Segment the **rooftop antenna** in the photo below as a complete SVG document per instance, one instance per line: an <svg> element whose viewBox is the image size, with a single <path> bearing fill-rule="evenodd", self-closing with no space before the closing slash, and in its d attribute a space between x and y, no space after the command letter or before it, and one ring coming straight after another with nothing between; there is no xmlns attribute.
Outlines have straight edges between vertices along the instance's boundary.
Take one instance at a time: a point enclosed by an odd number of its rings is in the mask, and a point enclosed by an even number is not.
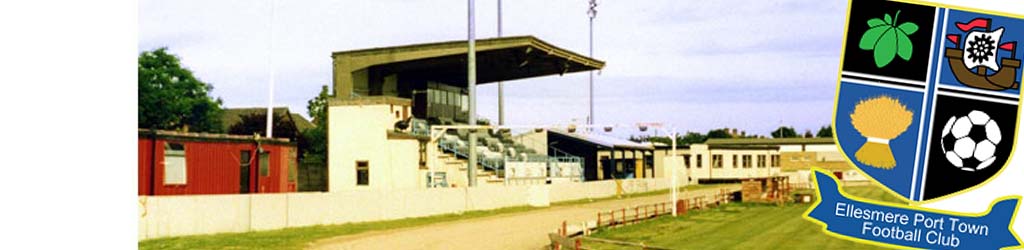
<svg viewBox="0 0 1024 250"><path fill-rule="evenodd" d="M268 54L269 76L268 105L267 107L266 126L266 138L273 138L273 103L275 80L275 70L273 62L274 34L274 23L275 19L274 0L269 0L271 16L270 19L270 38Z"/></svg>

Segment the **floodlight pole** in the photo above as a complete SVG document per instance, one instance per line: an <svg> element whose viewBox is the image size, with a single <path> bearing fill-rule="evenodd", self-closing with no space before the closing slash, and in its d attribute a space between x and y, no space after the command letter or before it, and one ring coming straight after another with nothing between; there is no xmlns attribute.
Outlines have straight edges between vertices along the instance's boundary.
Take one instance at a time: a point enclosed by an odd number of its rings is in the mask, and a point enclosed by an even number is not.
<svg viewBox="0 0 1024 250"><path fill-rule="evenodd" d="M503 82L499 81L497 84L498 88L498 125L505 125L504 107L503 88ZM497 0L497 37L502 37L502 0Z"/></svg>
<svg viewBox="0 0 1024 250"><path fill-rule="evenodd" d="M475 31L474 0L468 0L468 39L467 78L469 106L468 111L468 123L472 126L477 125L476 118L476 66L475 43ZM469 143L469 153L467 165L467 172L468 186L472 187L477 185L476 180L477 154L477 130L471 130L468 137Z"/></svg>
<svg viewBox="0 0 1024 250"><path fill-rule="evenodd" d="M678 134L673 127L672 136L672 140L671 144L672 148L672 156L673 161L671 171L671 187L672 185L671 194L671 199L672 215L673 217L677 216L677 212L678 190L678 183L677 179L678 165L677 142L677 138Z"/></svg>
<svg viewBox="0 0 1024 250"><path fill-rule="evenodd" d="M270 0L270 34L268 54L269 79L268 102L266 120L266 138L273 138L273 103L275 80L275 71L273 62L274 34L274 21L275 17L274 4L274 0Z"/></svg>
<svg viewBox="0 0 1024 250"><path fill-rule="evenodd" d="M589 52L588 56L593 58L593 21L596 16L597 11L596 10L597 4L596 0L590 0L589 5L588 13L589 21ZM589 114L587 120L587 125L594 125L594 107L593 94L594 96L593 87L593 72L592 70L588 72L589 74Z"/></svg>

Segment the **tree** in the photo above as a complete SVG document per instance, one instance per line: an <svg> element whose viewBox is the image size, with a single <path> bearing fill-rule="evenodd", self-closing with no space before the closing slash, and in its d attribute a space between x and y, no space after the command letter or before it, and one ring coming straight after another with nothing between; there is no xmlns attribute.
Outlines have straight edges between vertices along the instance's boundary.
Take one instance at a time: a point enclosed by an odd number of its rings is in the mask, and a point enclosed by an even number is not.
<svg viewBox="0 0 1024 250"><path fill-rule="evenodd" d="M771 133L772 137L775 138L794 138L799 137L799 135L795 130L793 127L790 127L782 126L772 132Z"/></svg>
<svg viewBox="0 0 1024 250"><path fill-rule="evenodd" d="M208 95L213 89L212 85L198 80L189 69L182 67L179 58L167 52L165 47L156 50L140 53L138 60L138 128L145 128L175 130L186 129L198 132L222 132L220 117L222 100L218 98L214 99Z"/></svg>
<svg viewBox="0 0 1024 250"><path fill-rule="evenodd" d="M817 130L816 137L823 138L828 138L833 136L832 127L830 126L823 126L818 131Z"/></svg>
<svg viewBox="0 0 1024 250"><path fill-rule="evenodd" d="M326 134L327 128L327 111L328 105L327 100L329 97L328 92L328 88L325 84L318 95L307 102L307 110L308 114L313 120L314 127L302 132L305 139L308 144L303 156L306 161L313 163L320 163L326 166L327 142Z"/></svg>
<svg viewBox="0 0 1024 250"><path fill-rule="evenodd" d="M229 134L242 135L249 135L258 134L265 137L266 135L266 112L252 112L254 113L245 114L240 117L240 121L229 128ZM287 138L294 142L298 142L300 153L303 149L301 139L299 139L300 135L294 125L294 123L286 122L288 118L279 112L274 115L273 134L275 138Z"/></svg>
<svg viewBox="0 0 1024 250"><path fill-rule="evenodd" d="M734 137L732 135L727 128L724 128L720 129L714 129L709 131L706 136L707 139L716 138L730 138Z"/></svg>
<svg viewBox="0 0 1024 250"><path fill-rule="evenodd" d="M803 135L803 138L812 138L814 135L811 131L810 129L807 129Z"/></svg>
<svg viewBox="0 0 1024 250"><path fill-rule="evenodd" d="M302 136L305 143L305 149L303 152L300 167L300 180L299 191L327 191L327 173L326 169L327 163L327 130L328 88L325 84L318 95L307 102L307 111L312 120L314 127L302 131Z"/></svg>
<svg viewBox="0 0 1024 250"><path fill-rule="evenodd" d="M706 141L708 137L708 136L705 135L697 132L687 132L685 135L680 138L679 137L678 143L684 145L694 144L698 143L702 143Z"/></svg>

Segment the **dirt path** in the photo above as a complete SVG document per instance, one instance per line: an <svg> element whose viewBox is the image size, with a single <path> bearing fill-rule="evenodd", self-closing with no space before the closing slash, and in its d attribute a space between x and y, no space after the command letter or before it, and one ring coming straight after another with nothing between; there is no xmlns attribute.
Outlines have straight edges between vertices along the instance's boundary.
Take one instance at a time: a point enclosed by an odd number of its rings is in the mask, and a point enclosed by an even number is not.
<svg viewBox="0 0 1024 250"><path fill-rule="evenodd" d="M346 250L365 249L546 249L548 242L547 233L554 232L561 224L563 220L569 223L579 223L590 220L596 220L596 212L667 201L667 195L648 196L604 201L585 204L560 206L524 212L499 215L473 219L455 221L410 228L370 232L360 234L330 238L313 243L309 249L342 249ZM686 197L706 195L710 196L719 192L719 188L680 192L680 199L685 192ZM724 188L738 190L738 186Z"/></svg>

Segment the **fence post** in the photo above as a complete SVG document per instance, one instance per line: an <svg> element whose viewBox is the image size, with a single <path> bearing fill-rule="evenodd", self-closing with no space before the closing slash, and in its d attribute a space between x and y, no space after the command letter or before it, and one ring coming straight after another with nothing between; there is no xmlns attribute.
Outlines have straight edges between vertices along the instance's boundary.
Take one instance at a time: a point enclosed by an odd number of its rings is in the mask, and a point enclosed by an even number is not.
<svg viewBox="0 0 1024 250"><path fill-rule="evenodd" d="M582 249L582 243L581 238L576 238L575 243L575 249L578 250Z"/></svg>
<svg viewBox="0 0 1024 250"><path fill-rule="evenodd" d="M600 211L597 213L598 215L597 221L596 228L600 228L601 224L601 217L602 213Z"/></svg>
<svg viewBox="0 0 1024 250"><path fill-rule="evenodd" d="M567 223L564 219L562 225L561 231L562 229L562 236L567 236Z"/></svg>

